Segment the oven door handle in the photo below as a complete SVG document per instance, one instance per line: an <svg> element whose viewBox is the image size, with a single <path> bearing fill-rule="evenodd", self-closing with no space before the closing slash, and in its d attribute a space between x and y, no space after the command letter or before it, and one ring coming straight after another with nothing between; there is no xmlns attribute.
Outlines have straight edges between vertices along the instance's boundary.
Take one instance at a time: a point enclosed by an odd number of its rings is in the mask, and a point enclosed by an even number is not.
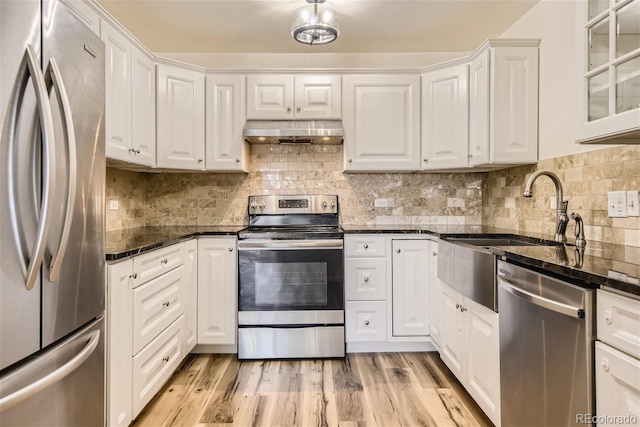
<svg viewBox="0 0 640 427"><path fill-rule="evenodd" d="M305 250L328 249L343 249L343 239L319 239L297 240L285 240L257 239L238 240L238 250L261 250L265 249L290 250Z"/></svg>

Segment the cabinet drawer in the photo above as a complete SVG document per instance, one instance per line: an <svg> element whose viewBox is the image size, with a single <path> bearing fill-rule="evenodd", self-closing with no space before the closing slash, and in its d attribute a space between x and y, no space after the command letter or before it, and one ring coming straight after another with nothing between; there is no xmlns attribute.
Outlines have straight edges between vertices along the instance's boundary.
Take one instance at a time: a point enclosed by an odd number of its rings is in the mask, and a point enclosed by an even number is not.
<svg viewBox="0 0 640 427"><path fill-rule="evenodd" d="M180 243L164 248L160 249L134 257L134 266L133 264L134 277L133 286L134 288L150 280L159 276L164 273L184 264L184 244Z"/></svg>
<svg viewBox="0 0 640 427"><path fill-rule="evenodd" d="M386 258L347 258L345 262L345 286L346 300L386 300L387 296L386 277Z"/></svg>
<svg viewBox="0 0 640 427"><path fill-rule="evenodd" d="M386 305L386 301L366 301L360 302L348 301L346 304L346 342L369 341L387 341L387 328Z"/></svg>
<svg viewBox="0 0 640 427"><path fill-rule="evenodd" d="M345 255L348 257L367 257L378 256L382 257L386 256L386 239L384 236L376 235L349 235L344 237L345 251Z"/></svg>
<svg viewBox="0 0 640 427"><path fill-rule="evenodd" d="M632 298L619 295L607 291L597 290L597 333L598 339L640 359L640 301Z"/></svg>
<svg viewBox="0 0 640 427"><path fill-rule="evenodd" d="M152 399L170 377L183 358L183 340L182 336L183 330L182 323L185 316L181 316L137 355L133 359L133 419L137 416L148 402Z"/></svg>
<svg viewBox="0 0 640 427"><path fill-rule="evenodd" d="M600 342L595 343L595 367L596 397L596 414L611 417L624 417L635 416L636 421L630 424L639 426L640 420L637 416L638 406L640 399L640 361L609 346ZM627 420L623 425L630 425Z"/></svg>
<svg viewBox="0 0 640 427"><path fill-rule="evenodd" d="M133 356L141 350L169 325L184 313L184 296L182 279L184 266L180 267L146 283L133 290Z"/></svg>

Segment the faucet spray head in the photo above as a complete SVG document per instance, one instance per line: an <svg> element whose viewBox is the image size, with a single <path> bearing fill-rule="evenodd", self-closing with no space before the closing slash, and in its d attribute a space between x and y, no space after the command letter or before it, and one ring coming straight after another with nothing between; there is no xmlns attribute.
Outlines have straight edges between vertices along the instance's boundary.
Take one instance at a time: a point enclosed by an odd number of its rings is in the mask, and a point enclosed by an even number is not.
<svg viewBox="0 0 640 427"><path fill-rule="evenodd" d="M525 190L523 194L523 196L527 198L531 198L533 195L531 191L529 190Z"/></svg>

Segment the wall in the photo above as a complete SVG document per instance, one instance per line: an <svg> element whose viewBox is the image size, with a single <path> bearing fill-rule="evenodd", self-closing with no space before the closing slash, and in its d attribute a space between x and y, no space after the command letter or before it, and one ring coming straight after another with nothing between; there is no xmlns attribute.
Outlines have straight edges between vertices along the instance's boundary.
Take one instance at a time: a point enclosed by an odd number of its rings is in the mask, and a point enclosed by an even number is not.
<svg viewBox="0 0 640 427"><path fill-rule="evenodd" d="M107 206L111 197L118 198L123 209L117 212L107 212L107 230L111 231L139 224L140 206L143 205L144 225L230 225L246 223L247 197L256 194L338 194L340 204L342 224L480 224L482 216L482 174L343 174L343 146L250 146L250 174L183 173L139 174L111 169L107 169ZM374 208L374 198L389 198L389 208Z"/></svg>
<svg viewBox="0 0 640 427"><path fill-rule="evenodd" d="M576 212L582 216L585 226L585 236L588 241L592 241L623 244L640 247L640 217L620 218L607 218L607 192L621 190L640 190L640 145L604 147L592 152L569 155L540 161L537 165L514 168L488 173L483 186L483 225L511 228L523 232L540 233L553 236L555 229L555 188L549 177L541 176L535 182L533 188L533 198L529 199L522 196L528 174L538 170L548 170L557 174L563 184L564 199L569 201L568 213ZM572 241L575 223L571 220L566 234Z"/></svg>

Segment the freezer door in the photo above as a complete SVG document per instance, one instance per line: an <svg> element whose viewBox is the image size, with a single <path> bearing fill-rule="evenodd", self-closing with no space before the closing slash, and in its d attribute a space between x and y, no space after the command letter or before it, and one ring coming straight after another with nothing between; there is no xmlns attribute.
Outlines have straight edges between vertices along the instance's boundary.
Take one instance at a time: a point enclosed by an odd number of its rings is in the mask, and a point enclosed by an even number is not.
<svg viewBox="0 0 640 427"><path fill-rule="evenodd" d="M0 0L0 221L0 370L40 349L40 280L34 276L34 286L29 291L26 287L28 265L34 257L37 230L40 222L40 134L32 70L25 66L27 46L32 46L35 53L35 64L39 68L40 34L40 1L16 0Z"/></svg>
<svg viewBox="0 0 640 427"><path fill-rule="evenodd" d="M44 262L42 293L42 346L45 347L103 313L105 305L104 216L105 159L104 144L104 69L104 43L71 12L65 4L57 1L43 1L43 26L48 29L43 34L43 69L49 90L55 127L56 155L56 192L58 196L52 219Z"/></svg>
<svg viewBox="0 0 640 427"><path fill-rule="evenodd" d="M103 426L105 418L104 389L105 389L104 372L105 363L104 356L104 318L99 318L69 338L40 354L28 363L16 370L0 378L0 426L45 426L49 427L62 426Z"/></svg>

